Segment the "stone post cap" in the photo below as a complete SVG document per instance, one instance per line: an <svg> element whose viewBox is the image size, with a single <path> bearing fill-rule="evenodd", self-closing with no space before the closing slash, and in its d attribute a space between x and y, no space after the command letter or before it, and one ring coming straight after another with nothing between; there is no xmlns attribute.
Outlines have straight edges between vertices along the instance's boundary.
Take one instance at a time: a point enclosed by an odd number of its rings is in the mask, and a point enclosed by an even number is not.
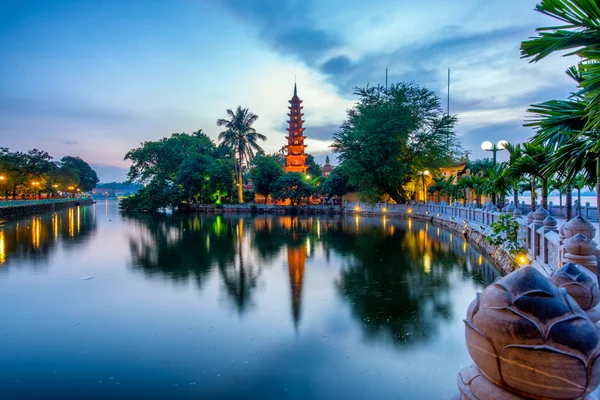
<svg viewBox="0 0 600 400"><path fill-rule="evenodd" d="M532 223L533 222L535 218L534 216L534 212L532 211L528 213L527 216L528 223Z"/></svg>
<svg viewBox="0 0 600 400"><path fill-rule="evenodd" d="M540 222L544 220L549 214L547 210L542 207L538 207L540 208L537 208L534 214L534 218L538 221Z"/></svg>
<svg viewBox="0 0 600 400"><path fill-rule="evenodd" d="M574 236L565 240L563 243L563 246L567 253L569 253L573 255L588 256L593 254L596 248L596 243L587 237L579 233Z"/></svg>
<svg viewBox="0 0 600 400"><path fill-rule="evenodd" d="M547 229L556 230L558 225L558 224L557 220L553 217L551 216L549 216L543 220L544 227Z"/></svg>
<svg viewBox="0 0 600 400"><path fill-rule="evenodd" d="M508 212L513 213L516 209L516 208L513 203L509 203L511 204L507 205L505 209L507 213Z"/></svg>
<svg viewBox="0 0 600 400"><path fill-rule="evenodd" d="M582 234L587 237L591 239L595 238L596 229L593 224L584 218L578 215L572 219L563 226L564 232L565 237L572 237L578 234Z"/></svg>
<svg viewBox="0 0 600 400"><path fill-rule="evenodd" d="M513 216L516 217L521 217L522 215L522 213L520 209L516 208L513 212Z"/></svg>
<svg viewBox="0 0 600 400"><path fill-rule="evenodd" d="M558 287L564 287L569 295L571 295L583 310L589 310L595 307L600 301L600 290L596 281L582 271L583 266L571 263L567 263L562 267L554 272L550 278Z"/></svg>

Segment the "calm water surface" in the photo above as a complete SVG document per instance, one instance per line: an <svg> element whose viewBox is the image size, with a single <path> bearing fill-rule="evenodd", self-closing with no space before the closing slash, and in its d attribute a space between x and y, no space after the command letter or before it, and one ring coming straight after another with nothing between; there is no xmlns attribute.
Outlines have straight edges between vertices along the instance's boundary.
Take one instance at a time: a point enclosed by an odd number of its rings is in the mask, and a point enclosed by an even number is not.
<svg viewBox="0 0 600 400"><path fill-rule="evenodd" d="M0 225L0 399L119 399L124 398L169 399L450 399L457 393L456 376L461 367L471 362L464 341L463 317L475 294L498 275L490 262L460 236L430 224L381 218L222 216L120 216L116 201L89 205Z"/></svg>

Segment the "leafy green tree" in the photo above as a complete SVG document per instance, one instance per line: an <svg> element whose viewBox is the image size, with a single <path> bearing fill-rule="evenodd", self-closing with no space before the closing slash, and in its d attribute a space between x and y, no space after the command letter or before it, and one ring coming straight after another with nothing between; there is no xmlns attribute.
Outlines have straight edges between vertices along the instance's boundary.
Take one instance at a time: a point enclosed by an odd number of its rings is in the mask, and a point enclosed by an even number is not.
<svg viewBox="0 0 600 400"><path fill-rule="evenodd" d="M132 212L153 213L162 208L175 207L181 202L181 195L175 185L168 181L157 179L153 179L150 183L138 191L138 193L130 197L125 198L120 201L119 206L123 211Z"/></svg>
<svg viewBox="0 0 600 400"><path fill-rule="evenodd" d="M410 198L405 187L411 180L415 169L426 169L433 170L453 162L452 155L460 153L460 146L452 129L456 121L456 117L446 115L436 94L411 82L392 85L389 89L381 86L355 89L355 94L359 96L357 104L348 111L346 120L335 134L332 149L339 154L338 158L346 169L349 182L356 187L361 197L372 200L377 200L385 194L398 203L404 203Z"/></svg>
<svg viewBox="0 0 600 400"><path fill-rule="evenodd" d="M255 192L265 197L265 204L267 203L268 197L271 193L273 183L282 177L285 173L282 165L274 156L259 156L254 159L253 163L254 165L250 172L254 187Z"/></svg>
<svg viewBox="0 0 600 400"><path fill-rule="evenodd" d="M256 154L264 154L263 149L258 145L258 140L266 141L266 137L255 130L252 126L259 117L252 113L246 108L238 107L235 112L230 109L226 109L229 119L221 119L217 120L217 125L225 127L226 130L219 133L219 138L221 145L228 149L236 163L234 165L237 177L238 193L239 202L243 204L243 185L242 168L244 164L249 164Z"/></svg>
<svg viewBox="0 0 600 400"><path fill-rule="evenodd" d="M66 156L61 159L60 164L61 169L65 169L73 171L77 174L79 182L78 183L79 188L84 192L88 192L95 188L99 180L97 175L95 171L91 168L89 164L79 157Z"/></svg>
<svg viewBox="0 0 600 400"><path fill-rule="evenodd" d="M210 183L211 173L215 165L214 159L208 155L196 154L190 156L182 162L176 176L176 181L184 195L186 200L198 203L207 201L210 195Z"/></svg>
<svg viewBox="0 0 600 400"><path fill-rule="evenodd" d="M191 134L181 133L174 133L170 137L155 141L146 142L142 143L141 147L129 151L125 156L125 160L130 160L132 164L128 173L128 182L135 182L145 184L156 178L159 180L166 180L173 182L181 164L187 158L192 155L201 154L213 156L216 151L216 147L212 140L200 130Z"/></svg>
<svg viewBox="0 0 600 400"><path fill-rule="evenodd" d="M473 160L468 160L467 167L470 171L472 175L481 175L486 169L490 169L493 168L493 161L489 158L485 158L481 159Z"/></svg>
<svg viewBox="0 0 600 400"><path fill-rule="evenodd" d="M273 197L282 200L290 200L291 204L295 206L304 198L310 196L312 192L311 186L307 183L304 175L296 172L291 172L284 175L275 182L273 184L272 191Z"/></svg>
<svg viewBox="0 0 600 400"><path fill-rule="evenodd" d="M348 193L354 192L355 189L350 183L344 172L344 169L341 165L333 169L329 177L324 181L320 187L320 191L326 199L326 203L333 197L339 197L343 196Z"/></svg>
<svg viewBox="0 0 600 400"><path fill-rule="evenodd" d="M312 154L308 154L306 158L306 165L308 166L307 171L307 175L309 175L312 179L323 176L322 175L322 170L321 166L317 163L313 155Z"/></svg>
<svg viewBox="0 0 600 400"><path fill-rule="evenodd" d="M211 199L215 201L217 205L220 204L222 199L228 196L233 192L234 186L234 170L233 161L229 159L220 159L216 160L210 173L210 181Z"/></svg>

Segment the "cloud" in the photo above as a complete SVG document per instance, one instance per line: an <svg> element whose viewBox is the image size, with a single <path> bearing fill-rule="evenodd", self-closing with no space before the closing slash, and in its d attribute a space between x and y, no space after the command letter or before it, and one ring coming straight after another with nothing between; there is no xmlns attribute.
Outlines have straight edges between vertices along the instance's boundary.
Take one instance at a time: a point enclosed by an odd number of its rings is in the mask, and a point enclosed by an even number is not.
<svg viewBox="0 0 600 400"><path fill-rule="evenodd" d="M215 2L240 19L249 26L257 29L261 38L279 52L287 56L293 56L310 65L321 61L324 54L343 44L341 36L333 32L317 28L316 22L310 15L314 5L314 1L278 0L223 0Z"/></svg>
<svg viewBox="0 0 600 400"><path fill-rule="evenodd" d="M76 140L62 140L57 142L68 145L76 145L80 143Z"/></svg>

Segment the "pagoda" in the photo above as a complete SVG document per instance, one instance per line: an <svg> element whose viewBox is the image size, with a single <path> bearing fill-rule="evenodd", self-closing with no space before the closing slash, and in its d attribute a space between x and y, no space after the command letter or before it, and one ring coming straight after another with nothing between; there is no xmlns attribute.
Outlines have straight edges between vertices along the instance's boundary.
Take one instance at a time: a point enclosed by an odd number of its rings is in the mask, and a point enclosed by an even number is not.
<svg viewBox="0 0 600 400"><path fill-rule="evenodd" d="M302 100L298 97L296 84L295 83L293 97L289 101L290 105L288 108L290 109L288 126L288 136L285 137L288 141L285 170L287 172L299 172L305 175L307 170L305 150L307 146L303 143L305 138L304 134L303 123L301 110L303 107L301 106Z"/></svg>

